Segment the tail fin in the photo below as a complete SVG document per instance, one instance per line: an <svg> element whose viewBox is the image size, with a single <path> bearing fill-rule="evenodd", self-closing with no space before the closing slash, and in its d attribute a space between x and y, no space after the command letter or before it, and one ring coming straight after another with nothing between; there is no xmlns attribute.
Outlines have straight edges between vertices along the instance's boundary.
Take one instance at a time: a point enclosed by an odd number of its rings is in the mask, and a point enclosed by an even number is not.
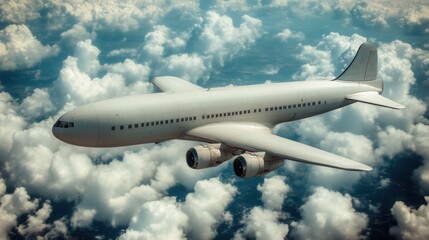
<svg viewBox="0 0 429 240"><path fill-rule="evenodd" d="M377 49L373 46L368 43L363 43L358 50L356 55L350 65L345 69L343 73L334 80L343 81L347 81L358 82L362 84L369 85L376 88L378 90L374 91L361 92L348 95L346 98L353 101L366 103L395 109L400 109L404 108L404 106L382 96L378 93L381 93L383 89L383 83L381 80L377 80L377 61L378 63Z"/></svg>
<svg viewBox="0 0 429 240"><path fill-rule="evenodd" d="M356 55L350 65L346 68L342 74L338 76L335 80L348 81L354 81L358 82L365 81L372 81L377 79L377 64L378 58L377 53L377 49L368 43L363 43L358 50Z"/></svg>

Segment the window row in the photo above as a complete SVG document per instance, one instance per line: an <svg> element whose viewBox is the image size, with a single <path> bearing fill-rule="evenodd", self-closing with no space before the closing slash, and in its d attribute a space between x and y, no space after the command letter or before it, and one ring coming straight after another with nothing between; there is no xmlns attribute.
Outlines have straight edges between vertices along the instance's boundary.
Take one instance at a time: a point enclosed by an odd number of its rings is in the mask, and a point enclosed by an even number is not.
<svg viewBox="0 0 429 240"><path fill-rule="evenodd" d="M265 111L273 111L285 109L289 109L302 107L311 106L315 106L317 104L319 105L323 103L320 101L317 102L315 101L312 102L302 103L286 105L282 106L274 107L269 107L265 108ZM326 100L325 103L326 105Z"/></svg>
<svg viewBox="0 0 429 240"><path fill-rule="evenodd" d="M222 117L231 116L247 114L250 114L251 112L251 110L244 110L240 111L237 111L225 113L210 114L204 115L203 114L202 119L206 119ZM262 112L262 109L260 108L258 109L254 109L253 111L254 113L258 112Z"/></svg>
<svg viewBox="0 0 429 240"><path fill-rule="evenodd" d="M134 128L154 126L164 125L182 122L193 121L197 120L196 119L196 116L192 116L194 117L186 117L173 119L154 121L142 123L139 124L139 123L124 125L120 125L119 128L120 130L124 130L126 128L130 129ZM111 126L111 130L114 131L116 130L116 126Z"/></svg>

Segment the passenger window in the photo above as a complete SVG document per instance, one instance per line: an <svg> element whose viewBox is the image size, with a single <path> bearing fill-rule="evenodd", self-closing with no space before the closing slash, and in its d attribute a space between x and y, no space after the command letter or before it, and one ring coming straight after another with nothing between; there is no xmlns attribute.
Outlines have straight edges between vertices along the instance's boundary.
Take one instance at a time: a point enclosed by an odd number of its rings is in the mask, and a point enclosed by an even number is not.
<svg viewBox="0 0 429 240"><path fill-rule="evenodd" d="M260 112L261 112L261 109L257 110Z"/></svg>
<svg viewBox="0 0 429 240"><path fill-rule="evenodd" d="M207 115L207 119L210 119L210 115Z"/></svg>
<svg viewBox="0 0 429 240"><path fill-rule="evenodd" d="M195 117L194 115L193 120L196 120L196 116Z"/></svg>
<svg viewBox="0 0 429 240"><path fill-rule="evenodd" d="M188 121L188 117L187 118L186 116L185 121Z"/></svg>
<svg viewBox="0 0 429 240"><path fill-rule="evenodd" d="M202 119L205 119L205 116L203 114Z"/></svg>
<svg viewBox="0 0 429 240"><path fill-rule="evenodd" d="M151 124L148 122L146 122L146 126L149 126Z"/></svg>
<svg viewBox="0 0 429 240"><path fill-rule="evenodd" d="M163 124L163 120L161 120L160 123L161 126Z"/></svg>
<svg viewBox="0 0 429 240"><path fill-rule="evenodd" d="M170 123L173 123L174 121L174 119L172 119L171 118Z"/></svg>
<svg viewBox="0 0 429 240"><path fill-rule="evenodd" d="M211 114L211 118L214 118L215 115L213 114Z"/></svg>
<svg viewBox="0 0 429 240"><path fill-rule="evenodd" d="M151 122L151 126L154 126L155 124L155 122Z"/></svg>
<svg viewBox="0 0 429 240"><path fill-rule="evenodd" d="M314 101L312 105L315 105L317 103L315 102Z"/></svg>
<svg viewBox="0 0 429 240"><path fill-rule="evenodd" d="M277 107L275 107L274 110L277 110Z"/></svg>
<svg viewBox="0 0 429 240"><path fill-rule="evenodd" d="M139 124L135 124L134 127L137 128L138 128Z"/></svg>
<svg viewBox="0 0 429 240"><path fill-rule="evenodd" d="M242 111L239 111L239 114L242 115Z"/></svg>
<svg viewBox="0 0 429 240"><path fill-rule="evenodd" d="M115 130L115 126L112 126L111 129L113 132Z"/></svg>
<svg viewBox="0 0 429 240"><path fill-rule="evenodd" d="M303 103L303 107L307 106L306 105L306 103Z"/></svg>
<svg viewBox="0 0 429 240"><path fill-rule="evenodd" d="M154 124L159 125L159 121L155 121L157 122Z"/></svg>
<svg viewBox="0 0 429 240"><path fill-rule="evenodd" d="M184 120L184 118L181 118L181 122L185 121Z"/></svg>
<svg viewBox="0 0 429 240"><path fill-rule="evenodd" d="M268 111L270 109L266 108L265 107L265 111Z"/></svg>
<svg viewBox="0 0 429 240"><path fill-rule="evenodd" d="M318 101L319 106L321 103L321 101Z"/></svg>
<svg viewBox="0 0 429 240"><path fill-rule="evenodd" d="M296 108L296 104L293 104L293 108Z"/></svg>
<svg viewBox="0 0 429 240"><path fill-rule="evenodd" d="M223 113L224 118L226 115L226 113Z"/></svg>
<svg viewBox="0 0 429 240"><path fill-rule="evenodd" d="M176 120L176 123L180 121L180 119L178 117Z"/></svg>
<svg viewBox="0 0 429 240"><path fill-rule="evenodd" d="M270 107L270 111L273 111L274 108L272 107Z"/></svg>
<svg viewBox="0 0 429 240"><path fill-rule="evenodd" d="M123 124L122 126L121 124L120 129L123 130L124 128Z"/></svg>
<svg viewBox="0 0 429 240"><path fill-rule="evenodd" d="M133 127L132 126L130 123L128 126L129 129Z"/></svg>
<svg viewBox="0 0 429 240"><path fill-rule="evenodd" d="M69 122L69 127L72 128L74 127L74 122Z"/></svg>
<svg viewBox="0 0 429 240"><path fill-rule="evenodd" d="M230 114L232 113L228 112L228 116L232 115Z"/></svg>
<svg viewBox="0 0 429 240"><path fill-rule="evenodd" d="M298 104L298 107L301 107L301 104Z"/></svg>

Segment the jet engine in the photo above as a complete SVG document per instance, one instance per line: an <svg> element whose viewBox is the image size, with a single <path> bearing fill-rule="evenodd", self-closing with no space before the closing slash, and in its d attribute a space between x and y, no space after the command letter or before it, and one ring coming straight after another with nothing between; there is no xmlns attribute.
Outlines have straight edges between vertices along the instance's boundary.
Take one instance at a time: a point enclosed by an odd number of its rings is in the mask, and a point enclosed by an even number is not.
<svg viewBox="0 0 429 240"><path fill-rule="evenodd" d="M206 144L208 145L197 146L192 148L187 151L186 155L186 159L188 166L194 169L201 169L216 166L231 158L235 155L233 150L225 147L221 144Z"/></svg>
<svg viewBox="0 0 429 240"><path fill-rule="evenodd" d="M248 178L263 175L268 173L278 168L283 165L283 159L275 157L271 157L264 153L246 153L239 156L234 160L233 165L234 171L237 176L243 178Z"/></svg>

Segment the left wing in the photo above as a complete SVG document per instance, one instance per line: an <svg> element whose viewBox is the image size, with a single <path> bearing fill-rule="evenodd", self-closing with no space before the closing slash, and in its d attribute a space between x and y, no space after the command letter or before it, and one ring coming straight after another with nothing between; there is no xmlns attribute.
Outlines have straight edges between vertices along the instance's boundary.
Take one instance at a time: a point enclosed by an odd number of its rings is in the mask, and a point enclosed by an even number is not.
<svg viewBox="0 0 429 240"><path fill-rule="evenodd" d="M226 144L230 146L253 152L265 152L270 155L301 162L341 169L357 171L371 171L372 168L364 164L357 162L348 159L319 149L272 134L269 128L263 125L248 123L221 123L217 124L211 124L199 127L191 130L186 133L186 137L196 140L200 140L208 142L217 142Z"/></svg>
<svg viewBox="0 0 429 240"><path fill-rule="evenodd" d="M182 92L204 91L206 90L190 82L180 78L171 76L165 76L161 77L156 77L153 81L153 82L158 88L164 92L177 92L175 93Z"/></svg>

